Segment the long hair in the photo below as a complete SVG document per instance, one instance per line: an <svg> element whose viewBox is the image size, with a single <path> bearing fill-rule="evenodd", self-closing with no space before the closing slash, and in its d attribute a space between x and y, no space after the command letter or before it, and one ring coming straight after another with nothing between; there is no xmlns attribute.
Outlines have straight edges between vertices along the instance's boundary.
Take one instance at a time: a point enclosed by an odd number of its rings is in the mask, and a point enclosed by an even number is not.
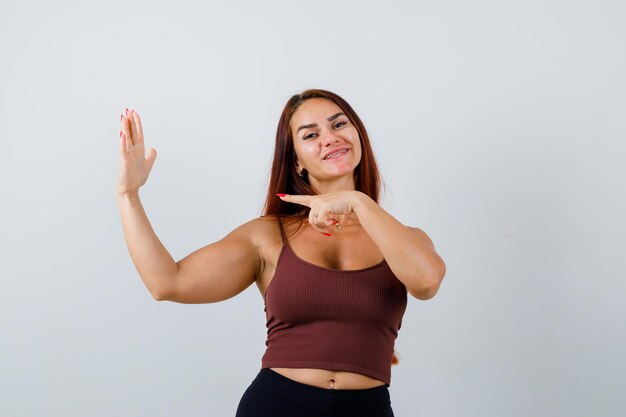
<svg viewBox="0 0 626 417"><path fill-rule="evenodd" d="M285 202L276 196L277 192L296 195L314 195L318 193L310 186L306 169L301 177L296 173L296 157L290 123L292 116L299 106L307 100L314 98L323 98L331 101L338 105L358 131L362 152L361 160L354 172L355 190L362 192L378 203L380 196L380 176L366 129L358 115L346 101L336 94L329 91L318 89L309 89L290 98L286 104L280 117L277 129L274 153L268 191L264 207L263 214L278 217L290 217L303 218L308 216L309 208Z"/></svg>

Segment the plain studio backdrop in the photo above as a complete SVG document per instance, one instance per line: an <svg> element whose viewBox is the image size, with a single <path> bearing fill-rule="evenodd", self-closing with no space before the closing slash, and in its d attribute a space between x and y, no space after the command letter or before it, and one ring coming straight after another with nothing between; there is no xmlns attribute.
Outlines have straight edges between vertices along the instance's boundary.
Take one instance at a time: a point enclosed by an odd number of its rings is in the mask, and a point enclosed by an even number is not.
<svg viewBox="0 0 626 417"><path fill-rule="evenodd" d="M155 232L176 260L222 237L238 225L262 214L278 117L288 97L309 87L335 91L349 101L366 124L387 187L382 205L402 222L426 230L448 267L440 293L427 302L410 298L396 345L401 363L392 368L391 397L396 416L616 416L625 414L626 247L626 163L626 7L623 1L345 1L95 2L2 0L0 7L0 164L2 199L0 206L0 413L1 417L78 416L232 416L246 388L260 368L266 333L262 297L254 285L235 298L217 304L189 305L153 301L133 266L126 248L114 195L121 114L127 106L143 117L146 145L159 151L155 166L140 195Z"/></svg>

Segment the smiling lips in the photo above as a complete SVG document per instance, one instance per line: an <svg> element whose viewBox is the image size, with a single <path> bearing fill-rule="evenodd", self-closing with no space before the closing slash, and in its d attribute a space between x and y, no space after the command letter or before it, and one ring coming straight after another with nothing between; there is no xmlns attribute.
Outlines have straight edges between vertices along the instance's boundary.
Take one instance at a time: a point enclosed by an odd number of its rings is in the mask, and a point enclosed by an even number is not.
<svg viewBox="0 0 626 417"><path fill-rule="evenodd" d="M329 153L322 159L327 160L332 159L337 157L347 152L349 150L346 148L345 148Z"/></svg>

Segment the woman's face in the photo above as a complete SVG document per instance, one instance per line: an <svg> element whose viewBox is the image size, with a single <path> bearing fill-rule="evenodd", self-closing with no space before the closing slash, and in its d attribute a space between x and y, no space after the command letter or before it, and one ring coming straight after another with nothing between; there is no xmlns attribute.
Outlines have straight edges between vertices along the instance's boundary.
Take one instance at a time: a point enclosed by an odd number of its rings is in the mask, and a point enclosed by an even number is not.
<svg viewBox="0 0 626 417"><path fill-rule="evenodd" d="M290 122L290 126L297 158L297 170L307 169L309 182L317 191L324 192L330 182L345 183L350 189L354 189L354 170L360 162L362 153L360 141L357 129L338 105L331 101L323 98L312 98L302 103L293 114Z"/></svg>

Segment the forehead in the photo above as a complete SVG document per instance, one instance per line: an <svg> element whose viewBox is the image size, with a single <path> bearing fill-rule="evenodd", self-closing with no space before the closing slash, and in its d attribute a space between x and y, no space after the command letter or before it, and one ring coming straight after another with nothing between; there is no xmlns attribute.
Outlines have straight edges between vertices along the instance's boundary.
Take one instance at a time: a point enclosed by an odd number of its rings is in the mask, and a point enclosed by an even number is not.
<svg viewBox="0 0 626 417"><path fill-rule="evenodd" d="M324 98L313 98L305 101L298 107L292 116L290 123L292 127L296 127L307 124L324 122L329 117L335 114L343 111L336 103Z"/></svg>

